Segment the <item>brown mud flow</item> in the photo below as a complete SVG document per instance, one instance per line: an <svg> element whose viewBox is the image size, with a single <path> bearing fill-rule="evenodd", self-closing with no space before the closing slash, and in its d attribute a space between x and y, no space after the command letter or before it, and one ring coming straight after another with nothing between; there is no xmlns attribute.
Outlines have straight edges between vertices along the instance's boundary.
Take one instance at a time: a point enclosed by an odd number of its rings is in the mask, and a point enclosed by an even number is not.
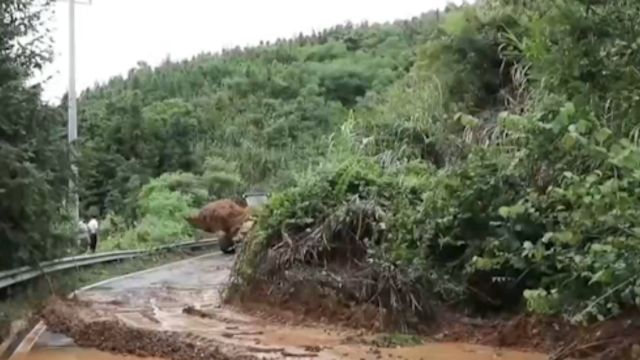
<svg viewBox="0 0 640 360"><path fill-rule="evenodd" d="M454 360L494 360L498 359L507 360L528 360L547 359L544 356L533 354L509 351L504 352L491 348L470 345L446 344L431 344L422 346L402 348L393 350L383 349L378 352L374 351L355 351L347 348L340 354L341 358L365 359L370 358L382 359L393 358L397 359ZM160 358L146 358L114 354L88 349L74 348L66 349L40 349L19 358L16 360L143 360L163 360Z"/></svg>
<svg viewBox="0 0 640 360"><path fill-rule="evenodd" d="M332 359L481 360L485 359L528 360L547 359L543 354L514 351L489 347L456 343L434 343L398 348L383 348L373 344L376 335L327 325L298 324L275 321L241 312L237 308L221 304L219 292L225 284L233 257L219 256L205 259L193 264L159 274L147 275L147 280L129 279L127 284L116 284L86 292L73 301L53 300L42 314L50 330L73 337L75 347L60 349L36 349L22 360L50 359L57 360L85 359L112 360L135 359L131 355L145 358L186 360L195 359Z"/></svg>
<svg viewBox="0 0 640 360"><path fill-rule="evenodd" d="M27 354L19 356L16 360L143 360L141 359L150 360L163 360L158 358L145 358L123 355L113 354L90 349L84 349L72 347L71 348L51 349L37 349Z"/></svg>

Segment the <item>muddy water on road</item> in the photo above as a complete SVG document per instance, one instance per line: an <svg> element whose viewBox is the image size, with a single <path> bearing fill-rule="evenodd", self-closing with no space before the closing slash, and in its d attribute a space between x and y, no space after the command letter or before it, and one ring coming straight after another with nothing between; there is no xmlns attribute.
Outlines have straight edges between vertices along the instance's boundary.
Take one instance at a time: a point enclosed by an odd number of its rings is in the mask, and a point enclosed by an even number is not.
<svg viewBox="0 0 640 360"><path fill-rule="evenodd" d="M376 360L383 359L416 360L547 360L544 354L521 352L495 348L457 343L430 343L418 346L395 348L381 348L366 344L376 336L360 334L354 331L336 328L324 329L322 327L298 326L274 323L240 313L230 308L209 305L199 309L201 316L185 314L179 306L167 307L171 291L167 289L164 299L153 298L153 310L143 314L138 307L128 308L118 301L118 309L112 307L110 312L127 326L179 333L188 333L198 338L212 340L211 346L221 345L234 349L234 353L241 355L249 355L263 359L307 359L328 360L341 359ZM138 358L112 355L91 350L68 348L62 350L42 350L33 352L30 356L18 360L92 360L142 360ZM103 310L114 305L103 302L94 306ZM195 300L198 296L184 294L186 299Z"/></svg>
<svg viewBox="0 0 640 360"><path fill-rule="evenodd" d="M339 355L346 359L382 359L415 360L547 360L547 356L540 354L511 351L504 351L488 347L462 344L444 344L430 344L421 346L390 349L366 350L359 353L346 350Z"/></svg>
<svg viewBox="0 0 640 360"><path fill-rule="evenodd" d="M39 349L33 350L28 354L19 357L15 360L161 360L163 359L151 358L141 358L130 356L116 355L89 349L69 348L62 348L58 349Z"/></svg>
<svg viewBox="0 0 640 360"><path fill-rule="evenodd" d="M368 359L441 360L540 360L547 359L545 355L539 354L500 350L487 347L461 344L431 344L420 346L392 349L383 349L371 350L364 347L360 349L347 346L333 348L339 358L348 359ZM90 349L70 348L63 349L38 349L16 360L163 360L158 358L140 358L131 356L117 355ZM276 358L287 358L281 354Z"/></svg>
<svg viewBox="0 0 640 360"><path fill-rule="evenodd" d="M218 292L224 285L232 261L230 257L216 257L161 273L145 274L146 279L134 278L106 287L93 289L78 296L87 303L77 310L79 321L88 324L83 329L91 331L91 322L99 318L116 320L128 328L138 328L173 333L166 341L153 346L174 347L173 340L190 339L206 346L230 350L233 357L247 355L262 359L313 359L320 360L353 359L377 360L381 359L416 360L547 360L544 354L520 352L465 344L432 343L419 346L388 349L366 345L364 341L370 338L351 330L319 326L296 326L277 323L241 313L232 308L221 305ZM79 349L74 347L50 348L34 349L28 356L17 360L140 360L134 357L119 356L92 350ZM188 306L196 309L196 313L186 313L182 310ZM153 355L161 352L152 351Z"/></svg>

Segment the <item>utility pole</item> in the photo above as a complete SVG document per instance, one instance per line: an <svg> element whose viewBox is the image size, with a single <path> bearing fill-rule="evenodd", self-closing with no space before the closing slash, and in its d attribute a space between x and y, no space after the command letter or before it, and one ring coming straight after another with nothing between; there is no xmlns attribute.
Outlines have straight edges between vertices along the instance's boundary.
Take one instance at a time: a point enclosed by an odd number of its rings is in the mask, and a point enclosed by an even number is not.
<svg viewBox="0 0 640 360"><path fill-rule="evenodd" d="M77 109L76 86L76 55L75 32L75 10L76 0L67 0L69 3L69 9L68 13L69 17L69 78L68 101L68 140L70 145L71 159L71 164L73 176L69 183L72 201L72 211L77 224L80 218L79 213L80 203L79 205L78 182L79 180L77 167L74 162L75 148L75 142L78 134L77 125ZM91 0L80 4L91 4Z"/></svg>
<svg viewBox="0 0 640 360"><path fill-rule="evenodd" d="M77 138L77 104L75 84L75 73L76 69L75 62L75 0L69 0L69 78L68 101L68 139L70 146L71 160L71 164L73 176L69 183L71 192L73 214L76 225L80 221L79 207L80 209L78 189L78 172L77 167L73 158L75 154L75 141Z"/></svg>

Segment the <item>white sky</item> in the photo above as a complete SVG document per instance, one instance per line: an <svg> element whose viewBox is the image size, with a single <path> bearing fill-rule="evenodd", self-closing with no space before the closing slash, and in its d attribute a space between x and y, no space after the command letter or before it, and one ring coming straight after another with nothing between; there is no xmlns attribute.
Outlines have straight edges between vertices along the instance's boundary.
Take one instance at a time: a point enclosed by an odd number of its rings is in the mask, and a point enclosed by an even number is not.
<svg viewBox="0 0 640 360"><path fill-rule="evenodd" d="M224 48L254 44L262 40L274 40L279 37L290 37L301 32L308 33L313 29L320 30L349 20L355 23L363 21L378 22L412 17L435 8L442 8L448 3L461 1L433 0L235 0L228 1L215 0L93 0L93 5L76 5L77 83L78 93L96 82L103 82L118 74L124 74L141 60L153 66L157 65L168 55L175 61L204 52L217 52ZM43 76L52 77L45 85L44 99L57 103L68 87L68 2L56 3L56 12L52 23L55 59L44 71Z"/></svg>

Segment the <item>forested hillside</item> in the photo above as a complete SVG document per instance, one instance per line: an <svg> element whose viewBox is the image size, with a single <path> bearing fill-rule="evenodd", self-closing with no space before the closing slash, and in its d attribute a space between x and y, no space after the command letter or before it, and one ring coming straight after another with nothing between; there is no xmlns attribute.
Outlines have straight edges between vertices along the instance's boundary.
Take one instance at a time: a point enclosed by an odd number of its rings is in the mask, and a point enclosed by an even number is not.
<svg viewBox="0 0 640 360"><path fill-rule="evenodd" d="M418 327L444 303L483 311L526 310L543 315L560 315L577 322L600 321L636 310L640 302L640 107L640 1L543 0L539 1L488 0L385 25L347 25L277 43L202 55L179 63L168 61L155 69L141 63L124 78L116 78L83 93L80 102L80 180L83 213L104 216L105 247L146 246L193 235L183 217L209 200L259 188L275 194L260 216L255 233L245 242L234 272L234 295L269 285L269 298L288 297L295 286L314 284L351 303L372 304L389 320L405 329ZM38 100L39 90L26 87L23 80L44 61L39 51L18 51L11 45L36 19L6 15L24 9L4 6L0 51L0 115L3 171L0 175L2 255L2 267L29 261L66 248L64 195L68 176L60 110L47 108Z"/></svg>
<svg viewBox="0 0 640 360"><path fill-rule="evenodd" d="M385 91L361 102L333 138L334 146L320 168L298 177L296 184L275 196L260 219L257 234L244 248L235 272L238 289L268 289L270 296L287 297L304 284L315 284L349 302L376 305L385 319L409 329L432 317L439 303L456 304L483 310L527 309L538 314L563 315L577 322L608 319L637 308L640 303L640 206L639 89L640 3L633 1L525 1L489 0L447 12L418 42L410 71Z"/></svg>
<svg viewBox="0 0 640 360"><path fill-rule="evenodd" d="M106 225L126 229L136 223L139 231L126 237L131 242L134 238L155 241L169 241L189 233L190 229L180 216L210 199L237 194L247 190L279 190L293 183L295 173L317 166L326 156L332 144L331 136L346 119L349 112L358 107L370 105L394 83L405 76L415 62L416 48L433 29L440 14L433 12L427 15L391 24L343 25L317 33L251 48L227 50L220 54L203 54L179 63L168 61L154 69L142 62L124 78L118 77L83 93L79 102L81 150L80 157L81 198L85 212L111 216ZM164 174L169 174L154 182L169 192L179 187L185 191L155 196L152 191L140 191L144 185ZM158 209L170 206L172 211ZM175 182L189 184L180 187Z"/></svg>
<svg viewBox="0 0 640 360"><path fill-rule="evenodd" d="M365 96L383 93L388 87L407 73L415 59L415 47L428 26L429 15L413 20L384 25L341 26L323 32L253 48L228 50L216 55L203 54L177 64L168 60L156 69L141 63L124 78L114 78L107 83L83 93L80 101L82 132L82 171L85 209L96 205L103 213L122 210L127 197L138 189L134 183L141 184L166 172L180 171L202 173L206 159L217 159L236 169L238 177L246 187L259 186L271 189L291 181L291 169L308 166L325 153L328 144L326 136L335 131L348 114Z"/></svg>
<svg viewBox="0 0 640 360"><path fill-rule="evenodd" d="M640 99L637 66L640 4L622 0L596 4L580 0L524 2L489 0L390 24L342 26L311 35L245 49L236 49L153 68L142 63L125 78L116 78L81 95L81 185L84 210L108 216L109 246L123 247L168 241L191 234L183 217L208 200L259 188L277 193L259 223L258 235L243 252L237 275L241 284L256 284L256 264L268 264L269 283L301 264L324 267L346 247L355 251L354 267L368 274L358 283L378 286L340 287L350 299L378 298L381 307L403 319L427 314L434 299L496 309L525 305L534 312L567 314L580 321L617 314L638 303L638 214Z"/></svg>

